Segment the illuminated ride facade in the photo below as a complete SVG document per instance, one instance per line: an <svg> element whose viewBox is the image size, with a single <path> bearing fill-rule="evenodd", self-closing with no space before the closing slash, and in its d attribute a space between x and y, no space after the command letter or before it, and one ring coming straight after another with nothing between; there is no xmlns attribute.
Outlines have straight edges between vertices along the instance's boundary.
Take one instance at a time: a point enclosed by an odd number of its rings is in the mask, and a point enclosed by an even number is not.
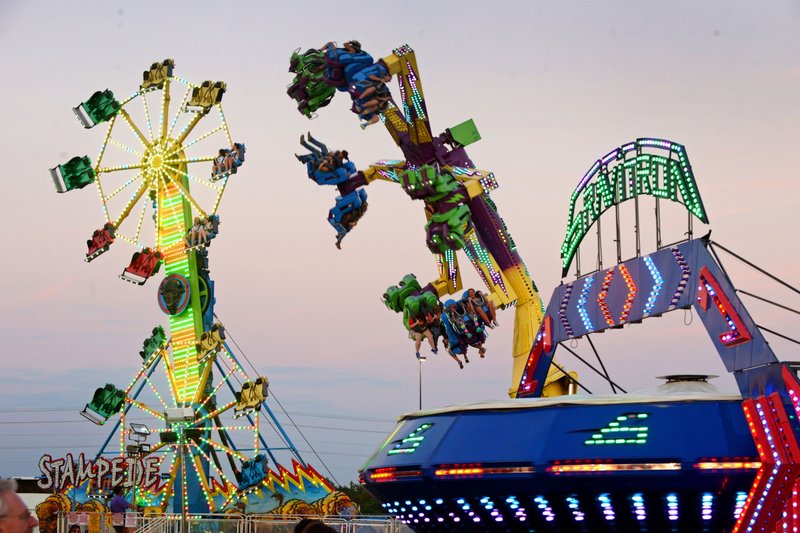
<svg viewBox="0 0 800 533"><path fill-rule="evenodd" d="M800 410L796 366L779 361L744 306L716 258L709 238L692 239L659 248L656 252L599 269L555 288L518 385L517 399L502 403L465 406L406 415L362 470L363 479L389 510L422 531L450 530L453 523L467 524L456 529L515 531L521 523L538 531L781 531L800 525L789 511L796 503L797 414ZM734 374L741 393L724 395L696 376L676 376L654 391L621 395L541 398L542 384L555 351L566 342L689 307L698 314L726 368ZM581 180L571 198L567 233L562 248L562 265L566 275L582 240L606 210L618 211L619 203L648 196L682 203L693 217L708 222L684 146L660 139L638 139L602 157Z"/></svg>
<svg viewBox="0 0 800 533"><path fill-rule="evenodd" d="M519 330L515 329L513 400L405 414L391 434L361 469L362 479L387 510L418 531L796 531L800 524L796 511L800 424L800 384L794 363L780 362L738 297L708 238L692 239L692 216L706 224L708 220L684 146L666 140L643 138L622 145L594 163L571 195L567 231L561 252L564 277L575 264L577 279L557 286L544 313L526 322L539 325L522 358L518 357ZM347 171L334 183L321 178L317 159L306 159L310 178L338 186L341 195L330 215L335 227L336 210L348 209L344 198L375 178L399 181L413 197L416 173L427 167L456 176L475 172L455 134L431 137L416 64L407 45L377 63L352 42L293 55L292 69L297 75L289 91L307 117L330 101L334 88L351 92L354 110L366 125L382 121L406 156L406 161L380 162L364 172ZM734 374L740 394L722 394L698 376L675 376L657 390L627 395L543 397L557 347L572 340L634 323L677 309L692 309L698 314L727 370ZM592 227L600 238L600 216L608 210L616 212L617 240L619 244L619 205L630 199L636 206L636 257L623 262L619 246L615 264L604 268L598 253L598 270L581 276L579 246ZM670 245L661 244L660 211L660 201L680 202L689 212L689 239ZM656 199L657 251L641 255L638 200L646 195ZM488 244L496 239L513 244L502 223L481 234L476 198L489 199L487 189L465 201L473 220L462 227L479 235L486 250L501 255ZM392 74L401 79L402 109L393 102L384 85ZM446 267L433 285L440 297L450 289ZM428 219L442 209L433 200ZM494 259L488 263L504 273L503 264ZM496 287L487 282L495 298L501 298ZM352 227L337 228L342 238Z"/></svg>
<svg viewBox="0 0 800 533"><path fill-rule="evenodd" d="M174 61L168 58L145 71L139 88L125 100L117 100L111 90L99 91L73 110L86 129L106 123L98 158L76 157L50 170L57 191L63 193L93 184L99 193L104 221L87 242L86 262L95 260L121 239L137 247L121 278L141 287L163 267L164 276L154 296L167 324L154 326L139 350L139 368L130 383L120 388L110 383L98 389L81 414L99 426L111 420L114 426L96 456L92 472L71 473L65 490L70 498L54 498L59 511L87 510L90 500L100 504L89 510L100 510L111 486L123 484L129 497L152 512L193 513L331 513L319 507L329 504L333 486L305 462L274 414L268 378L246 371L241 355L230 347L230 335L214 313L215 285L210 276L208 250L220 229L219 205L226 187L245 161L245 145L232 137L220 102L227 88L224 82L193 83L174 75ZM132 427L150 442L125 445ZM153 457L157 458L157 476L143 474ZM117 457L125 458L105 473L96 471ZM176 93L180 103L169 112Z"/></svg>

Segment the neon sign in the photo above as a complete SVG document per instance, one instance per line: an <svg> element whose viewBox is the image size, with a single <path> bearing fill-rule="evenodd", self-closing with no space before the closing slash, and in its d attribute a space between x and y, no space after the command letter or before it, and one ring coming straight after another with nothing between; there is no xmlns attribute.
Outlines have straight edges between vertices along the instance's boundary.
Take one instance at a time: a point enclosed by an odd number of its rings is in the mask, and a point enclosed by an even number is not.
<svg viewBox="0 0 800 533"><path fill-rule="evenodd" d="M423 433L432 427L433 423L424 423L414 430L406 437L396 444L393 449L388 451L388 455L406 454L415 452L424 439Z"/></svg>
<svg viewBox="0 0 800 533"><path fill-rule="evenodd" d="M700 271L698 291L698 304L704 311L708 311L711 301L725 321L728 330L719 336L720 341L727 347L732 347L750 341L752 337L742 320L708 268L704 266Z"/></svg>
<svg viewBox="0 0 800 533"><path fill-rule="evenodd" d="M648 413L626 413L618 416L603 428L592 430L592 436L584 442L585 445L608 444L646 444L648 435L649 427L643 424L648 417Z"/></svg>
<svg viewBox="0 0 800 533"><path fill-rule="evenodd" d="M671 141L644 138L636 140L612 151L596 162L584 176L571 196L566 234L561 247L562 277L566 275L578 247L591 226L606 210L625 201L641 195L647 195L680 203L691 213L704 223L709 223L684 147ZM643 152L644 149L662 152L653 153ZM577 208L579 198L581 206Z"/></svg>
<svg viewBox="0 0 800 533"><path fill-rule="evenodd" d="M81 453L76 461L70 453L63 458L55 459L46 453L39 459L39 467L43 477L38 482L38 486L44 490L61 491L72 486L79 486L89 480L96 486L102 486L110 481L110 487L121 485L125 487L132 487L134 478L137 486L142 488L157 487L160 479L160 459L154 456L139 459L117 456L109 460L101 457L93 461L85 459L84 454Z"/></svg>

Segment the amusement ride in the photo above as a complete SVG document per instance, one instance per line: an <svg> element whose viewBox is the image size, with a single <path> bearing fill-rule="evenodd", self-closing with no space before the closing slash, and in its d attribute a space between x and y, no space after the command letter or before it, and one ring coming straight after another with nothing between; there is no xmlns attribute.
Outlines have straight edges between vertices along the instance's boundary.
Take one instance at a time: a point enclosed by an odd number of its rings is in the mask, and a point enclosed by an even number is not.
<svg viewBox="0 0 800 533"><path fill-rule="evenodd" d="M337 91L349 92L363 128L381 122L406 159L383 159L359 172L345 150L329 151L327 146L311 137L301 137L301 145L310 152L297 158L306 165L309 178L318 184L336 186L339 193L327 219L335 230L337 248L365 214L368 203L365 187L376 180L398 184L412 200L421 200L426 214L426 243L436 260L438 277L423 286L412 273L404 276L398 285L389 287L383 295L384 304L391 310L402 314L405 327L414 333L413 323L429 322L435 338L442 337L445 348L463 369L469 347L475 347L482 358L488 331L497 323L491 319L496 309L515 308L512 382L518 381L542 316L543 306L536 287L490 194L498 185L493 172L476 168L464 148L481 139L472 119L454 126L437 136L433 133L414 51L407 45L396 48L391 56L375 62L357 41L348 41L339 49L332 42L320 49L296 50L290 58L290 71L296 74L287 92L298 104L298 110L307 117L313 117L318 109L327 105ZM463 251L486 287L486 294L471 289L464 292L457 254L459 250ZM554 365L547 376L546 395L565 394L576 377ZM395 75L400 83L401 102L394 101L386 84ZM441 305L438 299L446 295L455 295Z"/></svg>
<svg viewBox="0 0 800 533"><path fill-rule="evenodd" d="M466 305L455 252L463 250L488 289L488 299L499 309L515 307L511 400L407 413L361 469L362 480L387 510L417 531L736 531L797 531L798 481L800 474L800 364L780 361L761 331L794 340L756 324L742 302L716 252L724 251L795 292L800 291L704 236L695 239L692 219L708 225L708 217L684 146L665 139L641 138L622 144L593 163L570 196L566 237L561 248L562 280L545 308L489 193L498 186L493 173L475 168L464 148L481 138L472 120L433 135L414 51L406 44L376 62L355 40L292 53L289 70L296 75L287 92L310 119L339 92L348 92L363 128L381 122L404 155L404 160L381 160L359 172L345 150L332 150L310 135L300 142L310 153L298 156L312 181L339 189L327 221L335 228L337 248L366 213L366 186L376 179L398 183L411 198L424 200L427 245L436 258L439 277L422 287L411 274L383 294L387 308L403 314L405 328L423 319L447 341L445 345L455 359L484 340L489 323L474 316L470 327L438 299L452 295ZM734 376L740 393L727 395L708 383L708 376L675 374L655 390L627 394L607 373L590 337L675 310L691 310L699 316L726 369ZM614 395L562 394L586 387L552 358L560 346L607 380ZM663 203L681 204L689 215L686 238L671 244L662 243L660 215ZM656 251L645 255L641 246L640 203L649 197L655 201ZM635 257L624 260L621 250L620 203L635 205ZM615 218L616 262L603 265L601 215ZM595 228L598 242L596 268L581 272L580 246ZM601 370L581 358L570 346L584 338L597 356ZM393 76L398 78L400 98L394 101L387 84ZM574 266L575 280L566 279Z"/></svg>
<svg viewBox="0 0 800 533"><path fill-rule="evenodd" d="M175 75L175 62L169 58L146 69L139 87L127 98L117 99L111 90L98 91L73 109L84 128L105 128L97 157L76 156L50 170L57 193L71 192L93 185L99 195L104 220L87 242L86 261L96 261L121 240L136 249L119 278L142 287L164 267L154 295L165 322L148 331L138 351L138 367L131 382L123 386L104 384L96 390L81 414L94 424L112 426L95 459L93 472L72 473L62 495L53 495L56 511L103 510L103 501L112 487L122 484L138 506L150 513L172 513L185 519L189 514L230 513L334 514L351 502L304 460L272 410L275 402L267 376L257 374L233 339L214 311L215 285L209 270L209 248L220 232L219 204L230 180L239 180L247 147L233 138L221 104L228 87L223 81L194 83ZM109 467L111 458L122 458L122 467ZM127 434L134 443L125 445Z"/></svg>

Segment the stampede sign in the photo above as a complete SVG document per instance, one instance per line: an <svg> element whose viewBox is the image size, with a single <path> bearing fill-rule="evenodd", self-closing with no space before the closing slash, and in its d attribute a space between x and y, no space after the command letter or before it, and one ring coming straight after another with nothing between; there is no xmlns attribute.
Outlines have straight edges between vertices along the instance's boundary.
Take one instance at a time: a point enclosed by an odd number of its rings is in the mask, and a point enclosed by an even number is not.
<svg viewBox="0 0 800 533"><path fill-rule="evenodd" d="M160 462L158 457L135 458L118 456L109 460L101 457L93 461L85 459L84 454L81 453L76 461L70 453L63 458L53 459L50 455L44 454L39 461L39 467L43 477L38 481L39 487L45 490L60 492L71 487L77 487L89 480L96 487L106 486L113 487L119 485L127 488L135 485L141 488L156 488L160 480Z"/></svg>

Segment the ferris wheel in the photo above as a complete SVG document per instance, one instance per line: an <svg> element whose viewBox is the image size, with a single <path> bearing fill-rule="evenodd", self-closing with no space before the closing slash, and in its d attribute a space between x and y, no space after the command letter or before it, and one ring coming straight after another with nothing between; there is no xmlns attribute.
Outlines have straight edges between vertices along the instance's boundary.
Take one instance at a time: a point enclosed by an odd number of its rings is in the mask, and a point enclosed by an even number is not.
<svg viewBox="0 0 800 533"><path fill-rule="evenodd" d="M174 75L175 62L169 58L146 69L140 86L131 96L118 101L111 90L98 91L72 109L85 129L107 124L96 160L77 155L49 171L59 194L96 185L105 222L87 241L86 261L91 261L108 251L116 240L126 241L137 248L120 278L141 286L163 266L165 275L157 290L158 305L168 320L167 327L156 325L142 343L138 370L128 386L108 384L98 388L80 414L97 425L114 424L97 457L113 454L126 459L125 478L89 481L80 489L87 498L123 482L139 505L162 511L189 513L221 512L270 499L260 510L279 512L282 501L323 501L333 487L304 461L268 404L269 378L247 371L229 344L230 335L214 313L214 285L209 272L208 247L218 234L220 221L217 211L229 180L245 162L245 144L233 140L220 102L227 89L225 82L206 81L198 85ZM299 485L287 483L285 477L306 480ZM135 432L136 444L126 444L126 436ZM173 106L173 93L181 96L179 105ZM112 451L115 435L119 443L119 452ZM292 461L289 469L280 462Z"/></svg>
<svg viewBox="0 0 800 533"><path fill-rule="evenodd" d="M226 88L226 83L206 81L199 85L173 75L174 61L167 59L144 72L142 83L136 92L120 102L110 90L98 91L72 110L86 129L108 123L95 162L87 156L76 157L50 170L57 192L67 192L94 183L98 192L105 222L89 239L86 260L91 261L108 250L116 238L126 241L142 250L121 277L140 284L145 282L161 259L167 265L185 253L184 238L196 223L205 227L206 241L216 236L219 221L216 212L230 177L245 160L245 145L233 141L221 104ZM174 93L183 95L175 113L169 114ZM148 211L154 232L146 231ZM201 124L205 126L203 134L194 134ZM190 192L190 185L200 185Z"/></svg>

